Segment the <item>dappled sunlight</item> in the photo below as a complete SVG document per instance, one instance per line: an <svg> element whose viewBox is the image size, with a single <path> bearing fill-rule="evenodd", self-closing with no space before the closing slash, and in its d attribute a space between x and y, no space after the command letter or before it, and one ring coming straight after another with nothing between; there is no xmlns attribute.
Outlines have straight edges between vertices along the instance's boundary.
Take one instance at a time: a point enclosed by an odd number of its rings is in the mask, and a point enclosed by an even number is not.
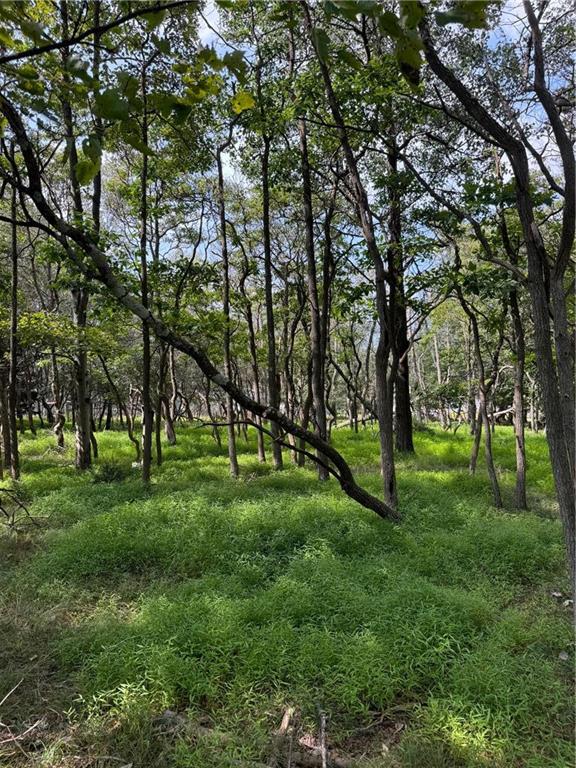
<svg viewBox="0 0 576 768"><path fill-rule="evenodd" d="M417 433L417 457L399 462L403 523L393 525L352 503L333 481L319 485L312 470L289 467L282 474L254 464L253 454L241 455L242 478L229 479L224 448L202 455L213 438L196 430L181 430L178 445L168 450L149 490L140 483L122 432L99 433L101 468L111 461L123 470L74 475L55 458L51 469L25 475L24 487L34 496L31 512L46 523L39 541L11 573L4 600L16 589L42 610L27 628L14 612L5 614L3 633L20 638L22 652L10 651L14 664L22 665L37 632L44 637L51 664L68 682L61 692L75 727L77 744L95 738L144 767L167 749L154 724L164 710L176 711L192 725L208 717L212 728L189 737L184 729L170 750L176 765L225 765L229 758L258 760L286 705L296 707L303 723L314 729L318 701L329 715L332 741L346 745L359 727L384 713L396 714L405 735L391 753L404 766L416 768L425 753L440 766L539 766L536 754L549 755L548 766L559 765L569 752L569 696L556 659L571 640L568 622L540 584L562 583L563 553L559 522L532 514L492 509L485 476L470 477L466 470L467 439L450 454L451 435ZM365 484L378 492L376 441L369 431L350 437L341 431L337 442L353 463L371 457ZM31 468L35 456L29 445L44 444L44 436L24 444ZM512 435L503 431L501 450L511 451ZM540 451L540 438L530 442L534 452ZM3 687L14 678L3 674ZM367 760L366 766L389 765Z"/></svg>

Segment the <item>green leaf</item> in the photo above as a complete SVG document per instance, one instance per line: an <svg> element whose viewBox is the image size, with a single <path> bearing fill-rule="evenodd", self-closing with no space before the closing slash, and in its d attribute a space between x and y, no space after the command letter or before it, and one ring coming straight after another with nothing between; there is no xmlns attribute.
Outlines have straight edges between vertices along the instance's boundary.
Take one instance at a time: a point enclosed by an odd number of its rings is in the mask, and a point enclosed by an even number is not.
<svg viewBox="0 0 576 768"><path fill-rule="evenodd" d="M420 21L423 17L425 12L423 7L419 2L415 2L415 0L400 0L400 9L401 19L405 27L409 29L415 29Z"/></svg>
<svg viewBox="0 0 576 768"><path fill-rule="evenodd" d="M159 52L166 55L169 55L171 49L169 40L165 38L159 38L156 34L152 34L151 37L152 41Z"/></svg>
<svg viewBox="0 0 576 768"><path fill-rule="evenodd" d="M116 89L109 89L95 96L95 114L102 118L117 121L127 120L129 116L129 104Z"/></svg>
<svg viewBox="0 0 576 768"><path fill-rule="evenodd" d="M17 70L17 75L21 78L27 80L36 80L39 78L39 74L36 68L30 64L22 64Z"/></svg>
<svg viewBox="0 0 576 768"><path fill-rule="evenodd" d="M364 65L361 60L356 57L353 53L346 49L340 49L337 54L337 59L345 63L357 70L362 69Z"/></svg>
<svg viewBox="0 0 576 768"><path fill-rule="evenodd" d="M154 109L156 109L163 117L167 118L178 101L174 95L163 92L154 92L149 95L148 100L149 105Z"/></svg>
<svg viewBox="0 0 576 768"><path fill-rule="evenodd" d="M181 125L185 123L192 111L192 106L182 103L178 102L173 105L172 109L174 117L174 123L177 125Z"/></svg>
<svg viewBox="0 0 576 768"><path fill-rule="evenodd" d="M6 30L0 28L0 45L6 48L10 48L14 47L15 43L13 39Z"/></svg>
<svg viewBox="0 0 576 768"><path fill-rule="evenodd" d="M327 17L333 16L339 14L339 10L337 5L331 0L325 0L323 4L324 11Z"/></svg>
<svg viewBox="0 0 576 768"><path fill-rule="evenodd" d="M84 186L91 182L98 173L100 169L100 162L94 162L90 159L86 158L87 159L81 159L76 165L75 172L78 183L82 186Z"/></svg>
<svg viewBox="0 0 576 768"><path fill-rule="evenodd" d="M444 26L452 23L461 25L471 29L481 29L487 27L486 11L489 4L488 0L457 0L451 9L445 12L436 12L435 17L438 24Z"/></svg>
<svg viewBox="0 0 576 768"><path fill-rule="evenodd" d="M238 91L232 99L231 105L233 110L236 114L239 114L246 110L255 107L255 101L252 95L245 91Z"/></svg>
<svg viewBox="0 0 576 768"><path fill-rule="evenodd" d="M378 24L381 32L388 35L394 39L397 39L403 36L404 32L400 24L398 17L391 11L384 11L378 18Z"/></svg>
<svg viewBox="0 0 576 768"><path fill-rule="evenodd" d="M164 19L166 14L166 10L160 10L152 13L143 14L142 18L145 20L147 25L150 30L154 29L160 25Z"/></svg>
<svg viewBox="0 0 576 768"><path fill-rule="evenodd" d="M140 84L138 79L132 75L126 72L120 72L118 75L118 80L121 90L123 96L131 103L136 99L140 88Z"/></svg>
<svg viewBox="0 0 576 768"><path fill-rule="evenodd" d="M87 83L92 83L92 79L87 70L88 64L76 56L71 56L67 59L66 68L71 74Z"/></svg>
<svg viewBox="0 0 576 768"><path fill-rule="evenodd" d="M223 64L242 82L244 82L246 78L246 62L244 52L240 50L226 53L222 59Z"/></svg>
<svg viewBox="0 0 576 768"><path fill-rule="evenodd" d="M422 57L419 49L412 41L405 37L397 42L396 49L396 56L400 64L404 64L409 66L418 71L422 65Z"/></svg>
<svg viewBox="0 0 576 768"><path fill-rule="evenodd" d="M127 143L135 149L143 154L150 155L154 153L142 139L139 124L133 119L122 122L121 131L122 136Z"/></svg>
<svg viewBox="0 0 576 768"><path fill-rule="evenodd" d="M354 21L360 12L359 3L354 0L333 0L333 4L335 7L338 14L350 20Z"/></svg>
<svg viewBox="0 0 576 768"><path fill-rule="evenodd" d="M94 163L100 163L102 148L99 138L94 134L90 134L90 136L82 142L82 149L85 155Z"/></svg>
<svg viewBox="0 0 576 768"><path fill-rule="evenodd" d="M314 47L321 62L326 63L329 57L329 47L330 41L325 29L315 27L312 31L312 39Z"/></svg>
<svg viewBox="0 0 576 768"><path fill-rule="evenodd" d="M18 23L24 35L33 40L34 43L38 44L42 42L46 39L42 25L36 22L33 22L27 19L18 18Z"/></svg>

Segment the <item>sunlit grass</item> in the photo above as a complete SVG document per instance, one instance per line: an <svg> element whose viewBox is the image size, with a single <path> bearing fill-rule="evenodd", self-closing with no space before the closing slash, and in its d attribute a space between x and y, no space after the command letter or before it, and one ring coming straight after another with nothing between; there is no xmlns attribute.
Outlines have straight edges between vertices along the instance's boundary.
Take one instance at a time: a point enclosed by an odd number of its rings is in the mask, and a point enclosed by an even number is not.
<svg viewBox="0 0 576 768"><path fill-rule="evenodd" d="M54 742L43 758L45 766L67 766L68 755L96 743L105 752L137 766L228 766L239 760L262 760L285 707L292 704L313 730L319 705L328 714L331 739L342 744L360 727L385 714L406 726L403 737L387 756L378 749L357 765L414 768L429 766L564 768L572 758L569 663L558 658L572 641L566 612L549 594L565 586L562 539L551 493L550 470L543 436L528 436L530 513L512 510L514 443L511 430L499 429L495 436L495 453L508 510L494 510L484 469L472 478L467 470L471 438L461 430L456 436L433 429L416 433L416 456L397 460L403 523L386 523L344 496L334 481L319 485L312 468L298 469L289 463L283 473L274 473L256 461L254 436L239 440L241 480L229 479L226 454L203 429L179 431L177 446L168 447L149 489L143 487L133 463L133 449L123 432L99 433L100 457L95 472L79 476L74 469L71 447L56 453L50 433L22 440L23 492L44 531L0 539L6 563L0 586L1 635L0 694L24 677L20 692L7 701L7 715L24 720L31 706L73 707L74 746ZM368 489L379 494L377 436L370 428L357 435L337 429L333 438ZM191 723L208 719L212 728L166 740L155 732L153 719L166 708L185 714ZM42 662L52 670L49 678L40 677L33 659L38 642L43 646Z"/></svg>

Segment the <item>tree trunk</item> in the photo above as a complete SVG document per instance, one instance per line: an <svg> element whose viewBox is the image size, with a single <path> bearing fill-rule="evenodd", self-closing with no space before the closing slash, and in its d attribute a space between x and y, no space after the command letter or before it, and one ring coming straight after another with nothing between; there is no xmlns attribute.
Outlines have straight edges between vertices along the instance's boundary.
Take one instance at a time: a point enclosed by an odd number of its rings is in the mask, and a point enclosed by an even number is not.
<svg viewBox="0 0 576 768"><path fill-rule="evenodd" d="M310 314L310 345L312 365L311 385L313 396L316 431L321 439L327 440L327 427L324 380L325 376L325 363L323 351L322 331L315 258L311 183L307 144L306 125L304 118L300 118L298 122L300 145L305 242L307 263L307 279L308 299ZM327 480L329 475L324 456L318 454L318 476L320 480Z"/></svg>
<svg viewBox="0 0 576 768"><path fill-rule="evenodd" d="M304 13L305 25L317 55L317 61L323 80L328 102L345 158L350 181L351 190L355 200L358 219L375 273L376 308L380 329L380 333L376 356L376 398L380 433L381 465L385 503L392 508L396 508L397 496L394 461L393 414L394 383L397 373L397 356L395 348L395 326L394 307L396 287L394 269L390 270L391 250L388 254L388 274L376 239L372 213L348 135L345 122L333 86L329 70L318 50L308 4L304 0L300 3ZM387 295L387 282L389 287L389 299Z"/></svg>
<svg viewBox="0 0 576 768"><path fill-rule="evenodd" d="M263 138L263 149L261 163L263 214L264 273L265 279L265 295L267 335L268 399L272 408L278 409L280 404L280 396L277 372L277 365L272 280L272 267L270 221L269 166L270 139L266 134ZM273 469L281 470L283 466L282 451L279 441L279 432L277 423L271 422L270 429L272 440Z"/></svg>
<svg viewBox="0 0 576 768"><path fill-rule="evenodd" d="M147 323L142 322L142 342L143 346L142 357L143 368L142 383L142 479L145 484L149 483L151 475L153 427L154 416L151 395L151 354L150 331ZM142 153L142 166L140 184L140 261L141 297L143 306L148 309L149 305L147 243L148 208L147 196L148 192L148 157L146 153ZM142 68L141 88L144 105L142 120L142 140L144 144L148 144L148 129L146 105L147 87L146 66Z"/></svg>
<svg viewBox="0 0 576 768"><path fill-rule="evenodd" d="M524 385L525 347L524 330L518 304L517 290L512 290L510 297L510 303L513 326L513 340L515 357L514 372L513 414L516 451L516 472L515 505L518 509L527 509L526 488L526 461L524 419Z"/></svg>
<svg viewBox="0 0 576 768"><path fill-rule="evenodd" d="M224 355L224 365L227 377L232 380L231 347L230 287L230 279L228 246L227 239L224 188L224 182L221 153L229 144L231 140L231 134L227 141L217 149L217 155L219 224L222 264L224 327L223 349ZM228 442L229 469L231 477L236 478L240 475L237 455L236 439L234 427L234 403L230 394L226 392L226 415Z"/></svg>
<svg viewBox="0 0 576 768"><path fill-rule="evenodd" d="M392 137L387 157L390 180L388 188L389 196L388 231L389 249L389 264L395 276L395 346L398 358L395 388L395 414L396 450L405 453L414 453L412 414L410 391L409 358L408 360L409 347L406 300L404 289L404 262L402 248L401 199L398 172L398 149L395 137Z"/></svg>
<svg viewBox="0 0 576 768"><path fill-rule="evenodd" d="M13 480L18 480L20 476L20 466L17 424L17 390L18 386L17 381L18 349L17 335L18 325L18 256L17 229L15 223L11 226L11 300L10 323L10 336L9 340L10 354L8 389L8 406L10 430L10 472ZM16 199L16 190L13 188L11 203L11 212L13 221L15 221L17 212Z"/></svg>
<svg viewBox="0 0 576 768"><path fill-rule="evenodd" d="M8 397L8 388L9 372L7 362L2 354L0 356L0 426L2 434L2 450L4 461L4 465L7 470L11 470L11 445L10 422L10 417Z"/></svg>
<svg viewBox="0 0 576 768"><path fill-rule="evenodd" d="M85 342L81 339L78 345L74 369L76 400L75 423L75 443L76 447L75 458L76 467L81 470L87 470L91 465L91 400L88 379L88 357ZM88 293L85 288L76 288L72 290L73 304L73 321L81 334L86 325L87 317Z"/></svg>

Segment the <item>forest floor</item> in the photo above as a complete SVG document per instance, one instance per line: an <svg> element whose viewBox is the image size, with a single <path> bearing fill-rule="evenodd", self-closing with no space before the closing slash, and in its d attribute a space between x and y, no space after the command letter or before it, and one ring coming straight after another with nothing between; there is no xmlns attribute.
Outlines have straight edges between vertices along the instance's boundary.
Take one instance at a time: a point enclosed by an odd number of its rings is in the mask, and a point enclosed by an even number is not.
<svg viewBox="0 0 576 768"><path fill-rule="evenodd" d="M571 623L560 524L557 520L545 438L528 434L529 513L512 511L514 439L510 429L497 429L494 446L507 509L493 509L486 474L468 475L469 435L426 430L416 434L416 456L398 460L402 524L388 524L346 498L333 480L319 485L312 470L289 467L279 474L256 462L254 440L239 443L242 478L229 479L226 455L204 430L180 429L177 446L165 448L165 461L146 491L132 466L132 448L124 432L99 433L100 457L97 470L80 476L73 468L73 435L67 435L68 450L58 454L49 431L23 436L21 495L35 524L23 517L14 530L0 533L0 765L63 768L244 768L322 766L321 741L326 745L329 766L373 768L568 768L573 759ZM367 488L379 493L377 434L369 428L357 435L340 429L333 436Z"/></svg>

